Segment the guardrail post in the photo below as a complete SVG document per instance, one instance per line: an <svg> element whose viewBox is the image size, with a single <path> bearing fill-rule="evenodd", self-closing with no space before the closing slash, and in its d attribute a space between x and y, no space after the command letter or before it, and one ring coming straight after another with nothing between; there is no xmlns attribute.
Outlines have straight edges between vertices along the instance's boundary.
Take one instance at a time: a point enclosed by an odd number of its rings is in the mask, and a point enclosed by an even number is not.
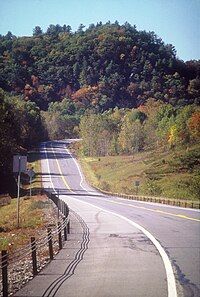
<svg viewBox="0 0 200 297"><path fill-rule="evenodd" d="M70 234L70 219L67 224L67 233Z"/></svg>
<svg viewBox="0 0 200 297"><path fill-rule="evenodd" d="M64 216L64 201L62 200L61 204L62 202L62 213Z"/></svg>
<svg viewBox="0 0 200 297"><path fill-rule="evenodd" d="M52 236L51 230L49 227L47 230L48 235L48 239L49 251L50 260L53 260L53 251Z"/></svg>
<svg viewBox="0 0 200 297"><path fill-rule="evenodd" d="M61 224L62 223L58 222L58 237L59 245L59 249L62 249L62 241L61 228Z"/></svg>
<svg viewBox="0 0 200 297"><path fill-rule="evenodd" d="M61 215L62 213L62 200L60 198L59 202L60 206L59 204Z"/></svg>
<svg viewBox="0 0 200 297"><path fill-rule="evenodd" d="M1 255L2 261L1 265L2 269L2 282L3 288L2 293L3 291L3 297L8 297L8 267L7 269L8 265L8 252L6 250L2 250Z"/></svg>
<svg viewBox="0 0 200 297"><path fill-rule="evenodd" d="M32 257L33 273L34 276L37 275L38 271L37 273L37 263L36 248L36 244L35 237L31 237L31 243Z"/></svg>
<svg viewBox="0 0 200 297"><path fill-rule="evenodd" d="M65 222L66 218L63 218L64 230L64 241L67 241L67 230L66 223Z"/></svg>
<svg viewBox="0 0 200 297"><path fill-rule="evenodd" d="M59 221L59 217L60 207L60 203L58 202L60 202L58 198L57 203L57 210L58 212L57 215Z"/></svg>

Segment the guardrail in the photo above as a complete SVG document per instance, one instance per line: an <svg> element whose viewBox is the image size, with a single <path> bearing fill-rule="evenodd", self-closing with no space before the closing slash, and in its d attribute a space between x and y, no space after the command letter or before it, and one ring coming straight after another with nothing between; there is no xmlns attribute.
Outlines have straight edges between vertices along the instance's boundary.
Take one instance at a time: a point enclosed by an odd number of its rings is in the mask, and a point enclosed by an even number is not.
<svg viewBox="0 0 200 297"><path fill-rule="evenodd" d="M182 207L186 208L190 207L191 208L200 209L200 202L196 201L190 201L174 199L168 198L151 196L147 196L131 195L118 193L114 193L107 191L105 191L97 187L93 187L104 194L108 195L109 196L115 196L131 200L141 201L158 203L165 204L169 205Z"/></svg>
<svg viewBox="0 0 200 297"><path fill-rule="evenodd" d="M58 219L57 226L54 228L48 227L45 234L39 238L31 237L30 239L30 243L21 249L15 251L14 253L10 254L5 250L1 251L0 264L0 268L2 273L1 277L2 279L0 285L0 296L5 297L9 297L9 292L19 290L18 283L19 275L24 275L24 279L21 284L24 284L30 279L36 275L46 264L48 262L54 258L55 253L62 249L63 245L63 242L67 240L67 236L70 232L70 222L68 218L69 210L67 205L64 201L60 200L58 196L52 193L42 190L42 192L46 194L51 201L53 201L57 208L58 212Z"/></svg>

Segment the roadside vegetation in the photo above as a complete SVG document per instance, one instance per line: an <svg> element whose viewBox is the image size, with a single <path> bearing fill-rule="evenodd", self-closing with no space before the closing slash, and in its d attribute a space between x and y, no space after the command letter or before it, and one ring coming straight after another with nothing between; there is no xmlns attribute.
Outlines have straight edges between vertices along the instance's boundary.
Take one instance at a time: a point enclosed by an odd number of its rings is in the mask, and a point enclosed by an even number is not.
<svg viewBox="0 0 200 297"><path fill-rule="evenodd" d="M51 203L45 195L39 194L38 190L41 189L42 184L41 177L41 166L39 156L39 152L36 150L32 150L28 155L28 168L33 168L36 174L32 181L31 187L33 196L29 197L30 191L29 177L25 175L22 175L22 185L20 197L20 225L17 229L17 198L11 199L11 203L8 205L0 207L0 250L7 250L10 252L22 247L30 242L30 237L32 236L37 237L41 236L41 232L46 232L46 229L49 223L53 224L54 222L55 214Z"/></svg>
<svg viewBox="0 0 200 297"><path fill-rule="evenodd" d="M31 198L27 196L20 198L20 226L21 227L17 228L17 199L12 199L10 204L6 206L0 207L0 250L7 250L10 252L22 247L30 242L30 236L41 236L41 230L45 228L49 222L51 210L51 205L45 196L38 195Z"/></svg>
<svg viewBox="0 0 200 297"><path fill-rule="evenodd" d="M187 106L180 108L174 108L172 105L150 99L143 105L136 109L116 109L108 111L100 115L91 114L83 116L80 123L80 133L82 141L79 145L79 154L81 157L81 161L91 183L99 187L104 190L121 193L147 195L184 199L191 199L198 200L200 196L199 186L200 182L200 173L199 169L200 161L200 110L198 106L194 105ZM138 188L134 187L137 181L141 184Z"/></svg>
<svg viewBox="0 0 200 297"><path fill-rule="evenodd" d="M193 146L188 150L184 149L180 149L175 152L160 150L159 149L152 151L137 153L130 155L91 157L86 157L80 156L79 159L87 179L91 184L103 190L117 193L145 195L196 201L200 200L200 190L199 185L200 183L199 168L196 163L197 158L199 158L200 145ZM136 180L140 182L138 189L135 185Z"/></svg>

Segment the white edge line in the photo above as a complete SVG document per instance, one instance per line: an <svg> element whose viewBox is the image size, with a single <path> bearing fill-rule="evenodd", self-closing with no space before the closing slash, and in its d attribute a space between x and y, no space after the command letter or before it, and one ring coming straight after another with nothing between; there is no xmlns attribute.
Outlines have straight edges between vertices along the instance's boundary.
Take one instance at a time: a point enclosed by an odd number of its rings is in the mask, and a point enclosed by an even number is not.
<svg viewBox="0 0 200 297"><path fill-rule="evenodd" d="M94 205L85 201L84 201L77 199L78 200L82 203L84 203L93 207L100 210L118 217L127 222L145 234L150 240L154 245L157 249L163 261L165 268L167 278L168 296L169 297L177 297L176 283L174 274L173 269L171 263L167 254L161 245L152 234L143 227L142 226L123 216L114 212L110 211ZM89 193L82 185L83 180L83 176L81 172L78 164L69 151L68 151L75 163L81 176L81 179L80 186ZM47 157L48 169L50 175L49 161ZM52 180L50 174L51 183L55 191ZM45 145L45 147L45 154L47 158L46 147ZM71 198L69 196L65 195L69 198Z"/></svg>
<svg viewBox="0 0 200 297"><path fill-rule="evenodd" d="M78 163L77 160L76 160L68 149L66 149L68 153L71 157L75 163L79 172L80 176L81 176L81 180L80 185L82 188L84 190L91 194L93 192L90 192L84 187L82 183L86 180L85 179L83 176L82 172ZM187 210L196 212L200 212L200 210L196 209L188 208L179 207L165 204L163 205L164 204L159 204L159 207L164 207L173 208L186 211ZM143 204L149 204L155 206L153 205L158 205L158 203L153 203L149 202L139 201L138 200L135 202ZM119 197L114 196L116 195L111 195L114 197L120 200L126 200L126 199ZM102 194L106 195L103 193L102 193Z"/></svg>
<svg viewBox="0 0 200 297"><path fill-rule="evenodd" d="M154 245L157 249L163 261L167 277L168 297L177 297L176 283L174 274L173 269L171 263L167 254L161 245L152 234L143 227L142 226L123 216L114 212L104 209L98 206L96 206L88 202L77 199L79 202L84 203L104 212L105 212L118 217L123 220L124 220L139 230L146 235L146 236ZM72 198L67 195L65 195L69 198Z"/></svg>

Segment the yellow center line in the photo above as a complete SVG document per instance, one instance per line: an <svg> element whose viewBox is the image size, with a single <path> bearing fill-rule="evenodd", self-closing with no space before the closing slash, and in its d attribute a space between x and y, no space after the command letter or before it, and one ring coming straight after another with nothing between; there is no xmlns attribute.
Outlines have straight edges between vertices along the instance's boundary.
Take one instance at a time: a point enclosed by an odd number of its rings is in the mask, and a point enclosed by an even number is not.
<svg viewBox="0 0 200 297"><path fill-rule="evenodd" d="M64 176L59 163L55 155L55 153L53 149L54 148L52 148L55 158L58 168L60 174L63 181L65 185L69 191L73 192L67 182L65 177Z"/></svg>
<svg viewBox="0 0 200 297"><path fill-rule="evenodd" d="M142 209L153 212L160 213L171 216L178 217L184 219L200 222L200 219L198 219L194 218L179 214L175 214L173 213L167 212L157 209L151 209L146 207L133 205L128 204L120 202L112 201L114 200L108 200L113 203L122 205L127 206L134 208Z"/></svg>

